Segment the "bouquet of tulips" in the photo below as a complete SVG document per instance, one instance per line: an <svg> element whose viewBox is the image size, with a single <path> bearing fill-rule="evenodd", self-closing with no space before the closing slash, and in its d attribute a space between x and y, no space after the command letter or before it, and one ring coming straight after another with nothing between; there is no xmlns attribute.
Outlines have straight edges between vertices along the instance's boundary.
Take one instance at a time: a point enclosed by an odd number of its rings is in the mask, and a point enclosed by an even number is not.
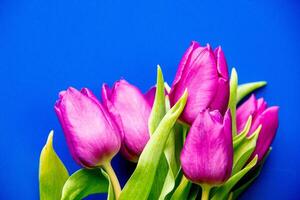
<svg viewBox="0 0 300 200"><path fill-rule="evenodd" d="M144 95L138 88L124 80L117 81L112 88L103 83L101 103L89 89L85 88L79 91L71 87L59 93L59 98L54 107L58 118L61 124L71 154L74 160L83 168L70 175L64 165L55 152L52 145L53 131L49 134L47 142L41 153L39 173L40 195L40 200L77 200L98 193L107 193L107 199L112 200L190 200L197 199L208 200L236 199L258 176L265 160L271 150L270 146L275 135L278 125L278 107L268 107L263 98L257 99L252 95L241 104L241 100L255 90L265 85L265 82L255 82L238 85L237 73L233 67L229 78L227 65L223 51L220 47L213 50L209 45L201 46L196 42L192 42L182 58L175 78L170 88L164 81L161 67L157 67L157 83ZM119 152L128 160L136 164L135 170L125 185L121 187L111 164L111 159Z"/></svg>

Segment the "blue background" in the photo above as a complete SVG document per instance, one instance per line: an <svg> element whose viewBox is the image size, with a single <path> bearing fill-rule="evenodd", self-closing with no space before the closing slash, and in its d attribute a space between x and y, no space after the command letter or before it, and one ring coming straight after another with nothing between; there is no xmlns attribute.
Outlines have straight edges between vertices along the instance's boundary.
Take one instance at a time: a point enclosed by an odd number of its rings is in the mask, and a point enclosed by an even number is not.
<svg viewBox="0 0 300 200"><path fill-rule="evenodd" d="M103 81L111 84L122 76L145 91L155 82L156 64L161 64L167 81L171 84L181 57L191 40L196 40L203 44L210 42L214 48L220 44L225 52L229 65L237 67L240 83L261 80L268 80L268 86L258 92L258 96L264 96L270 105L280 105L280 125L277 136L273 144L273 150L259 178L243 196L242 199L297 199L299 192L300 165L299 152L299 116L300 34L300 4L296 1L285 0L279 1L263 1L256 0L239 2L225 1L220 2L206 1L166 1L156 0L140 2L89 0L0 0L0 76L1 94L0 103L1 107L0 116L0 157L0 199L38 199L38 165L40 152L51 129L55 130L54 146L56 150L71 173L78 168L70 156L64 138L53 109L59 91L70 86L80 88L84 86L91 88L96 94L100 94L100 87ZM123 184L133 167L118 156L113 163ZM96 195L88 199L96 199Z"/></svg>

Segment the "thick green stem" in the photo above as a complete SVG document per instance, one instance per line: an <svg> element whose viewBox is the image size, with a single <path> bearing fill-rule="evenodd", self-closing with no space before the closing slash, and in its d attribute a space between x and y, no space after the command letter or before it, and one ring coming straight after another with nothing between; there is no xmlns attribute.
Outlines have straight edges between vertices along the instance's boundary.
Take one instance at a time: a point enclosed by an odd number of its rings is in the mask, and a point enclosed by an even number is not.
<svg viewBox="0 0 300 200"><path fill-rule="evenodd" d="M104 163L103 167L107 174L109 175L112 186L113 187L116 200L119 198L121 192L121 188L117 177L112 167L110 162L109 162L105 164Z"/></svg>
<svg viewBox="0 0 300 200"><path fill-rule="evenodd" d="M206 185L201 185L202 191L202 193L201 200L209 200L209 195L211 187L212 186Z"/></svg>

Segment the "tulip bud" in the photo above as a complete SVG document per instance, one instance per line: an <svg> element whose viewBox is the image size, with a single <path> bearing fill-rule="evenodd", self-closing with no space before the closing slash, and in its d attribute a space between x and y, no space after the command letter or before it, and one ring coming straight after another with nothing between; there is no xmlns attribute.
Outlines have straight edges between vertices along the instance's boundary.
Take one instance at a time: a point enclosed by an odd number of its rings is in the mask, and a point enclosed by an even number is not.
<svg viewBox="0 0 300 200"><path fill-rule="evenodd" d="M248 136L252 135L259 125L262 125L262 127L257 140L256 147L250 159L257 155L258 155L258 161L262 160L262 159L267 152L275 136L278 126L278 113L279 107L275 106L267 108L267 104L263 98L256 100L255 96L253 95L239 107L238 106L236 117L238 134L242 131L250 115L252 116L252 123L249 133L248 131Z"/></svg>
<svg viewBox="0 0 300 200"><path fill-rule="evenodd" d="M220 112L216 110L210 112L206 110L200 112L191 127L183 147L180 158L183 172L188 179L195 183L202 185L202 184L214 186L222 184L231 176L233 161L233 149L231 127L231 122L230 111L228 110L223 118Z"/></svg>
<svg viewBox="0 0 300 200"><path fill-rule="evenodd" d="M220 47L216 48L214 53L209 45L202 47L196 42L192 42L191 46L187 49L179 65L170 93L170 100L172 105L174 105L183 93L186 88L188 89L189 95L186 107L180 119L186 122L192 124L199 112L207 108L220 110L223 115L226 110L228 105L229 93L229 82L227 65L224 54Z"/></svg>
<svg viewBox="0 0 300 200"><path fill-rule="evenodd" d="M150 137L148 129L148 120L150 115L151 109L150 105L139 89L124 80L119 80L121 81L116 82L111 91L108 86L104 84L102 88L102 96L104 104L107 108L123 133L124 135L122 144L121 153L129 160L133 162L137 162L139 157Z"/></svg>
<svg viewBox="0 0 300 200"><path fill-rule="evenodd" d="M107 112L90 90L84 88L81 92L71 87L60 93L59 98L54 107L57 115L62 127L72 156L76 162L84 167L91 168L100 166L110 161L119 150L121 146L122 136L119 132L118 128L112 120Z"/></svg>

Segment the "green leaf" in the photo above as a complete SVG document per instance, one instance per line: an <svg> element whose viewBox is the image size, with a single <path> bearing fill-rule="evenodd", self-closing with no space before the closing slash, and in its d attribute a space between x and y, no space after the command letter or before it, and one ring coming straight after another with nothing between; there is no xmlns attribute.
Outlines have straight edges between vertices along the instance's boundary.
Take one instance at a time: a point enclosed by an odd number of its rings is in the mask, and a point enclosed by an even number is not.
<svg viewBox="0 0 300 200"><path fill-rule="evenodd" d="M168 194L171 193L175 186L176 182L176 177L180 169L180 154L183 144L183 142L182 129L180 124L176 123L171 131L164 150L164 156L161 158L165 157L168 165L168 172L166 178L165 176L164 184L161 191L160 195L158 199L165 199ZM158 177L160 174L160 168L158 168L157 171Z"/></svg>
<svg viewBox="0 0 300 200"><path fill-rule="evenodd" d="M238 103L246 96L255 90L260 88L266 85L268 83L264 81L260 81L258 82L254 82L243 84L238 86L237 93L237 103Z"/></svg>
<svg viewBox="0 0 300 200"><path fill-rule="evenodd" d="M190 192L188 196L187 200L196 200L197 197L200 190L200 187L198 185L194 184L192 184L192 186L190 190Z"/></svg>
<svg viewBox="0 0 300 200"><path fill-rule="evenodd" d="M165 82L164 84L165 86L165 90L168 92L166 93L170 93L171 89L171 88L167 82Z"/></svg>
<svg viewBox="0 0 300 200"><path fill-rule="evenodd" d="M155 179L155 184L152 185L151 191L148 198L149 200L154 199L159 199L163 191L163 189L165 182L168 182L170 178L169 169L168 163L165 156L163 155L162 155L159 162L155 176L154 181Z"/></svg>
<svg viewBox="0 0 300 200"><path fill-rule="evenodd" d="M170 200L176 190L180 184L183 176L182 170L180 169L179 169L175 177L174 187L173 187L172 191L171 191L167 194L165 198L166 200Z"/></svg>
<svg viewBox="0 0 300 200"><path fill-rule="evenodd" d="M168 162L170 168L174 177L175 178L180 168L180 153L182 149L183 145L183 129L181 125L177 123L176 123L171 131L170 135L167 141L164 152Z"/></svg>
<svg viewBox="0 0 300 200"><path fill-rule="evenodd" d="M234 148L234 157L232 174L234 175L235 174L243 168L243 167L249 159L255 149L258 136L261 129L261 124L254 132L250 137L245 136L243 141L238 145Z"/></svg>
<svg viewBox="0 0 300 200"><path fill-rule="evenodd" d="M47 141L44 147L41 152L40 158L39 171L39 177L40 199L43 200L57 200L61 198L61 194L64 183L65 183L69 176L68 172L64 165L56 153L53 148L53 132L52 130L49 134Z"/></svg>
<svg viewBox="0 0 300 200"><path fill-rule="evenodd" d="M241 185L235 189L234 187L232 194L232 198L233 200L238 198L238 196L246 190L251 184L259 175L262 169L264 164L272 149L270 146L269 150L260 163L254 168L244 177L243 178L237 185L241 184Z"/></svg>
<svg viewBox="0 0 300 200"><path fill-rule="evenodd" d="M105 176L108 182L108 187L107 196L107 200L115 200L115 196L114 191L112 184L112 183L108 174L102 169L101 170L102 174Z"/></svg>
<svg viewBox="0 0 300 200"><path fill-rule="evenodd" d="M159 65L157 67L157 77L156 92L154 102L150 115L148 123L149 131L151 135L154 133L158 125L166 113L165 100L164 81L163 75L161 69Z"/></svg>
<svg viewBox="0 0 300 200"><path fill-rule="evenodd" d="M169 110L161 121L150 139L144 149L140 156L139 161L135 170L125 186L118 200L143 200L147 199L150 192L152 186L155 180L155 175L160 159L160 158L163 153L165 145L169 136L170 132L174 125L176 121L182 112L185 106L187 99L187 91L185 91L183 95L175 105Z"/></svg>
<svg viewBox="0 0 300 200"><path fill-rule="evenodd" d="M256 165L257 161L257 156L255 156L250 163L246 164L248 165L240 171L234 175L225 183L217 189L213 196L212 200L221 200L226 198L229 194L231 190L242 177L250 170Z"/></svg>
<svg viewBox="0 0 300 200"><path fill-rule="evenodd" d="M164 82L163 75L160 67L158 64L157 69L157 77L156 90L154 102L149 119L149 124L148 122L149 130L150 134L152 135L155 131L160 122L166 113L166 108L167 100L165 99ZM162 191L166 178L168 175L169 168L168 163L166 157L162 155L159 162L155 177L156 182L152 186L148 199L158 199Z"/></svg>
<svg viewBox="0 0 300 200"><path fill-rule="evenodd" d="M233 145L235 149L244 139L247 135L251 127L252 120L252 116L250 115L246 123L244 129L240 132L242 133L240 133L233 138Z"/></svg>
<svg viewBox="0 0 300 200"><path fill-rule="evenodd" d="M171 198L171 200L178 200L187 199L189 195L192 184L189 180L184 177L186 176L182 176L182 177L181 181L179 185L176 189Z"/></svg>
<svg viewBox="0 0 300 200"><path fill-rule="evenodd" d="M94 168L96 169L81 169L72 174L66 182L63 188L62 195L62 200L80 200L85 197L86 197L91 194L104 193L108 191L109 182L104 171L98 168Z"/></svg>
<svg viewBox="0 0 300 200"><path fill-rule="evenodd" d="M155 176L155 184L153 184L148 199L165 199L166 195L172 191L175 185L175 178L178 171L180 167L179 158L177 149L181 148L183 144L180 144L181 140L175 140L179 132L174 128L180 126L176 124L171 131L168 139L165 145L164 153L161 157L157 169ZM153 133L164 116L166 111L170 109L170 104L169 99L165 97L165 93L166 83L164 83L163 76L160 68L158 65L157 76L157 82L156 86L157 86L154 103L149 120L149 130L151 134Z"/></svg>
<svg viewBox="0 0 300 200"><path fill-rule="evenodd" d="M232 135L235 136L237 135L236 120L236 112L237 94L238 80L237 73L234 67L231 72L230 85L230 93L229 102L228 106L231 112L232 126Z"/></svg>

